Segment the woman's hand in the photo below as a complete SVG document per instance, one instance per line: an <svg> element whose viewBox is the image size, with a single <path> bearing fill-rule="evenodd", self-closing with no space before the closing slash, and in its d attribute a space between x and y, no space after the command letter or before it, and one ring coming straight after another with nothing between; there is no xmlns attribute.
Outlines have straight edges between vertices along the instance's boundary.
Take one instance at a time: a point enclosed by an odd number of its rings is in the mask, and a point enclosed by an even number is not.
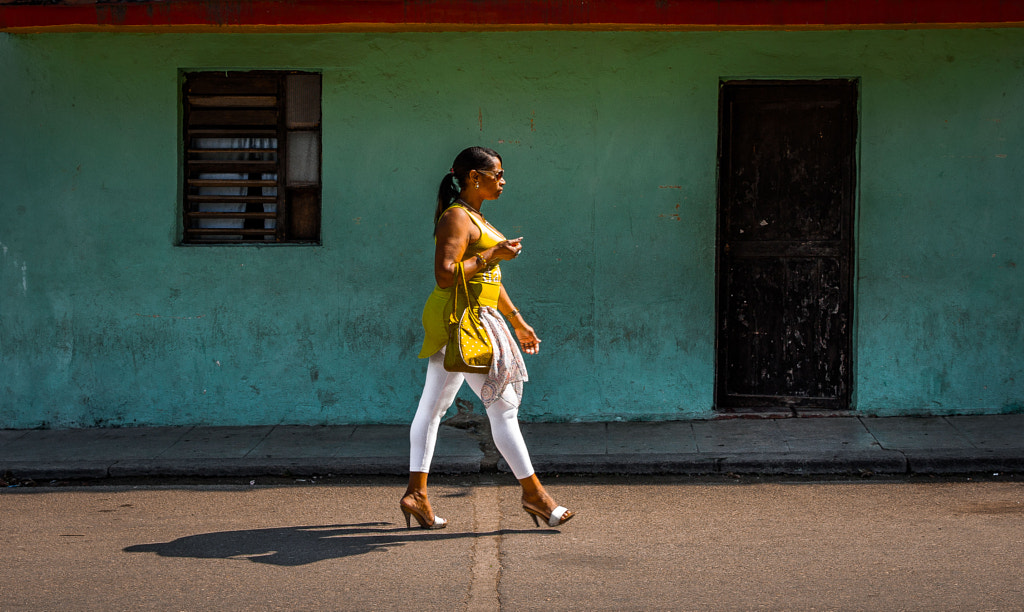
<svg viewBox="0 0 1024 612"><path fill-rule="evenodd" d="M492 247L494 254L487 259L510 260L516 258L522 250L522 237L505 240Z"/></svg>
<svg viewBox="0 0 1024 612"><path fill-rule="evenodd" d="M523 352L530 354L537 354L539 351L539 345L541 341L532 327L525 324L514 329L516 335L520 343Z"/></svg>

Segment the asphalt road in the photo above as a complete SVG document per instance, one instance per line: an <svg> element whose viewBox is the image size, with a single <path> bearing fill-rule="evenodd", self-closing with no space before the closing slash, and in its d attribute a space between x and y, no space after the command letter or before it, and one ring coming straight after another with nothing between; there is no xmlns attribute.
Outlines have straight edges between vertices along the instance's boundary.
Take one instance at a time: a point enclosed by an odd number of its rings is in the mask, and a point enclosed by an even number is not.
<svg viewBox="0 0 1024 612"><path fill-rule="evenodd" d="M537 529L518 505L519 492L510 476L485 474L468 477L433 477L432 499L437 512L452 522L445 531L406 530L397 502L405 484L398 478L222 483L19 488L0 491L0 610L679 610L1024 610L1024 479L1017 477L842 481L831 482L749 478L695 479L680 477L567 477L546 479L550 492L579 515L560 530Z"/></svg>

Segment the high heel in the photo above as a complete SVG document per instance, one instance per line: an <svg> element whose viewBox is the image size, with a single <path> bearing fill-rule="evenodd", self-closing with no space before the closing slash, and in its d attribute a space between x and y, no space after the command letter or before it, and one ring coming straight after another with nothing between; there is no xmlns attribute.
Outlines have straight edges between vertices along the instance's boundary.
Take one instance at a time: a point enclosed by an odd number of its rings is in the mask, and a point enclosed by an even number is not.
<svg viewBox="0 0 1024 612"><path fill-rule="evenodd" d="M427 518L423 515L419 509L414 507L408 508L404 505L400 503L400 508L404 515L407 526L411 530L411 517L415 517L417 522L422 529L442 529L446 527L447 523L446 519L439 517L435 515L432 523L428 523Z"/></svg>
<svg viewBox="0 0 1024 612"><path fill-rule="evenodd" d="M553 527L559 526L567 522L576 515L563 506L558 506L548 515L540 511L523 503L522 507L528 513L535 523L535 526L540 527L538 517L545 520L548 526Z"/></svg>

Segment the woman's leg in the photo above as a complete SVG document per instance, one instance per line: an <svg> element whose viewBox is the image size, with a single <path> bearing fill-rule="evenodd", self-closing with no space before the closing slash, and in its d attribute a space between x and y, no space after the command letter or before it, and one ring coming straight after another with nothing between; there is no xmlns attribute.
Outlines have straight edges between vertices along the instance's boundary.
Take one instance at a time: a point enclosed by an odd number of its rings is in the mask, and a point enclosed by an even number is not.
<svg viewBox="0 0 1024 612"><path fill-rule="evenodd" d="M443 349L428 359L428 363L425 383L415 416L410 429L410 472L428 472L431 464L439 425L443 416L451 406L464 379L461 373L446 372L443 365L444 353Z"/></svg>
<svg viewBox="0 0 1024 612"><path fill-rule="evenodd" d="M534 471L518 420L518 412L514 389L507 387L503 395L487 409L492 435L495 445L506 461L523 488L522 503L548 517L558 506L543 487ZM481 374L466 374L465 380L479 397L486 376ZM567 511L562 516L561 523L567 522L572 517L572 513Z"/></svg>
<svg viewBox="0 0 1024 612"><path fill-rule="evenodd" d="M501 397L492 403L487 412L491 427L491 432L495 445L508 464L517 479L523 479L533 475L534 471L527 448L520 429L514 389L508 386ZM464 379L479 397L486 378L485 374L467 374Z"/></svg>
<svg viewBox="0 0 1024 612"><path fill-rule="evenodd" d="M434 523L435 518L429 503L426 490L427 478L434 451L438 429L441 419L453 402L464 379L461 373L451 373L444 370L443 363L444 354L443 350L429 358L425 383L417 411L410 429L410 473L408 487L401 501L402 508L420 517L429 525Z"/></svg>

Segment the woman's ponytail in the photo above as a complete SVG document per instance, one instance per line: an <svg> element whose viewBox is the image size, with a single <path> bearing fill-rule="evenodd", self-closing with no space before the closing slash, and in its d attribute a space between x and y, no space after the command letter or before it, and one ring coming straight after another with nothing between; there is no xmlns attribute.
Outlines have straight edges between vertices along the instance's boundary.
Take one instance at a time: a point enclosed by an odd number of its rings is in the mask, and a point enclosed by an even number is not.
<svg viewBox="0 0 1024 612"><path fill-rule="evenodd" d="M437 206L434 217L434 222L435 234L437 224L442 214L458 197L460 192L456 183L454 169L443 178L438 189L437 202Z"/></svg>

